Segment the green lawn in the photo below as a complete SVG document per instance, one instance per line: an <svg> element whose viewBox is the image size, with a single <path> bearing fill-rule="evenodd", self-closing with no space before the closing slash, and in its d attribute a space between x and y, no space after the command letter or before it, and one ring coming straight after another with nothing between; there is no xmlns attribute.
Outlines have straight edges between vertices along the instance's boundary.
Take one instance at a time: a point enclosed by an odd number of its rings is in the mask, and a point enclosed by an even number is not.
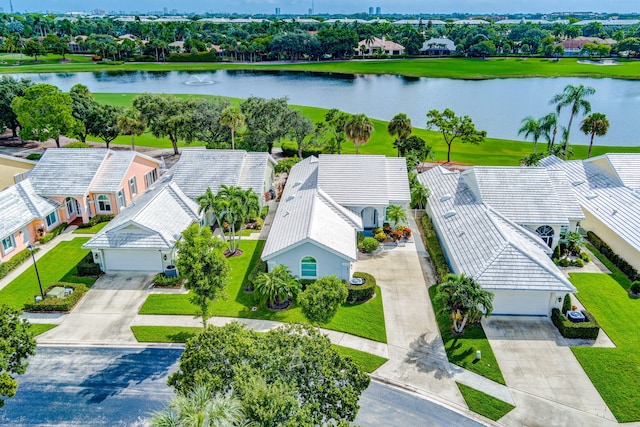
<svg viewBox="0 0 640 427"><path fill-rule="evenodd" d="M250 310L255 304L252 294L244 292L243 285L254 264L258 260L265 242L256 240L243 240L240 247L244 252L243 256L230 258L231 272L231 280L226 292L227 298L213 303L209 314L213 316L261 319L297 323L308 323L302 314L300 308L295 304L289 309L282 312L274 312L264 308L259 308L255 311ZM331 322L321 327L355 335L381 342L386 342L386 332L382 305L381 290L377 288L376 297L366 303L358 304L343 304ZM149 296L140 310L140 314L191 315L195 315L198 308L189 302L189 295L164 294L154 294Z"/></svg>
<svg viewBox="0 0 640 427"><path fill-rule="evenodd" d="M78 228L71 233L75 234L96 234L110 222L103 222L95 225L91 227L85 228Z"/></svg>
<svg viewBox="0 0 640 427"><path fill-rule="evenodd" d="M429 287L429 293L436 315L438 324L448 358L450 362L504 385L506 384L494 354L482 326L467 326L462 335L453 333L452 328L452 322L446 313L438 313L441 309L441 305L435 301L436 286ZM476 360L476 350L480 350L482 355L481 360Z"/></svg>
<svg viewBox="0 0 640 427"><path fill-rule="evenodd" d="M56 246L37 261L38 268L43 288L54 282L59 281L77 283L84 283L89 289L95 282L95 278L75 276L77 263L90 252L86 249L82 249L81 245L87 242L89 238L77 238L70 241L61 241ZM21 310L24 304L33 300L34 296L39 294L39 288L34 268L32 264L30 267L0 291L0 301L16 309Z"/></svg>
<svg viewBox="0 0 640 427"><path fill-rule="evenodd" d="M514 406L478 390L472 388L457 382L456 383L466 403L470 410L494 421L498 420L516 407Z"/></svg>
<svg viewBox="0 0 640 427"><path fill-rule="evenodd" d="M334 344L333 347L341 355L350 357L362 370L368 373L372 373L389 360L383 357L350 348Z"/></svg>
<svg viewBox="0 0 640 427"><path fill-rule="evenodd" d="M35 336L37 336L45 332L58 326L57 324L38 324L30 323L30 328L34 335Z"/></svg>
<svg viewBox="0 0 640 427"><path fill-rule="evenodd" d="M613 273L612 275L584 273L571 273L570 280L578 290L577 296L586 309L593 314L600 325L615 344L616 348L604 348L572 347L573 352L592 382L619 422L640 421L640 352L640 324L636 321L640 316L640 300L626 292L630 285L629 279L612 264L601 256L594 248L588 248L600 258Z"/></svg>

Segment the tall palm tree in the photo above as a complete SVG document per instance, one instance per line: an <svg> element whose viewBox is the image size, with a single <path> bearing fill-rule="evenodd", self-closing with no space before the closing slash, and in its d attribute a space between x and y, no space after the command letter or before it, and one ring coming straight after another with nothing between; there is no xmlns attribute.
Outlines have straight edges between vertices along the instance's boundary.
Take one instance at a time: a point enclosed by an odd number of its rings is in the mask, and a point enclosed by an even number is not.
<svg viewBox="0 0 640 427"><path fill-rule="evenodd" d="M398 151L398 157L404 155L404 149L403 144L404 140L410 136L412 131L412 124L410 118L404 113L400 113L395 115L389 123L387 129L389 134L396 137L394 144Z"/></svg>
<svg viewBox="0 0 640 427"><path fill-rule="evenodd" d="M588 153L588 158L590 158L592 149L593 141L595 136L604 136L608 131L610 125L608 120L605 114L601 113L592 113L583 120L581 124L581 129L583 133L590 136L590 143Z"/></svg>
<svg viewBox="0 0 640 427"><path fill-rule="evenodd" d="M259 198L255 192L251 189L243 190L242 188L234 186L228 186L223 184L213 199L213 211L222 229L225 222L229 225L229 233L228 240L223 232L224 239L228 246L230 255L235 254L241 241L243 225L249 220L258 215L260 208ZM210 197L207 195L206 200Z"/></svg>
<svg viewBox="0 0 640 427"><path fill-rule="evenodd" d="M522 126L518 131L518 135L524 134L525 138L532 137L534 145L534 149L533 154L535 155L537 151L537 143L539 139L543 134L543 130L541 120L536 119L531 116L526 116L521 122Z"/></svg>
<svg viewBox="0 0 640 427"><path fill-rule="evenodd" d="M141 113L136 108L126 108L117 118L117 125L123 135L131 135L131 144L132 150L135 150L135 136L138 136L145 132L147 125L145 120Z"/></svg>
<svg viewBox="0 0 640 427"><path fill-rule="evenodd" d="M418 182L411 184L410 189L411 203L411 207L415 209L425 209L428 199L431 194L430 190L422 184Z"/></svg>
<svg viewBox="0 0 640 427"><path fill-rule="evenodd" d="M235 131L240 127L245 126L245 117L241 110L238 106L229 106L221 112L220 120L220 124L228 127L231 129L232 143L232 149L235 149Z"/></svg>
<svg viewBox="0 0 640 427"><path fill-rule="evenodd" d="M556 112L552 112L540 118L540 124L543 131L543 135L547 141L548 145L547 150L550 150L553 146L555 142L555 138L558 131L558 115Z"/></svg>
<svg viewBox="0 0 640 427"><path fill-rule="evenodd" d="M371 136L371 134L374 129L371 120L364 114L357 114L355 115L351 115L347 120L344 128L347 139L348 139L354 143L356 150L356 154L359 154L359 146L367 143Z"/></svg>
<svg viewBox="0 0 640 427"><path fill-rule="evenodd" d="M448 312L453 322L453 328L456 333L462 333L465 327L468 322L476 322L480 320L483 314L488 317L493 310L493 294L481 288L479 284L471 277L466 276L462 274L458 276L450 274L445 276L443 282L437 288L436 298L443 306L443 311Z"/></svg>
<svg viewBox="0 0 640 427"><path fill-rule="evenodd" d="M582 85L577 86L571 85L567 85L561 93L557 94L551 99L550 104L555 105L557 113L559 114L563 108L569 106L570 108L570 116L566 134L564 141L564 153L568 152L569 139L572 123L575 116L581 114L585 115L590 113L591 109L591 105L585 98L594 94L595 94L595 88Z"/></svg>

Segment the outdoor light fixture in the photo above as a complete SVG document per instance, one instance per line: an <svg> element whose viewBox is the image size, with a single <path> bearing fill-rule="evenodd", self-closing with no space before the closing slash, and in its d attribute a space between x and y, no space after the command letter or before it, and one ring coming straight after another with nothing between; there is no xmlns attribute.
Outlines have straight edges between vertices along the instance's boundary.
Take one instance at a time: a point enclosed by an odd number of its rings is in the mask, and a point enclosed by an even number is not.
<svg viewBox="0 0 640 427"><path fill-rule="evenodd" d="M558 303L562 302L562 298L560 296L558 299Z"/></svg>
<svg viewBox="0 0 640 427"><path fill-rule="evenodd" d="M164 253L163 258L166 262L167 258L167 255L165 254Z"/></svg>
<svg viewBox="0 0 640 427"><path fill-rule="evenodd" d="M30 241L27 245L27 247L31 253L37 278L41 296L43 300L45 297L42 286L40 277L36 262L34 249Z"/></svg>

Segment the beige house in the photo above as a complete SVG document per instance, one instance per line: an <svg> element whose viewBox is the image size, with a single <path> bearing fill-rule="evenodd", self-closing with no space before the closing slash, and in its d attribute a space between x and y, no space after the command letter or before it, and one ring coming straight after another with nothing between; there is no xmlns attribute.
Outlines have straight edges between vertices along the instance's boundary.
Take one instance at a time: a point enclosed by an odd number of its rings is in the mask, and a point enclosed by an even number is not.
<svg viewBox="0 0 640 427"><path fill-rule="evenodd" d="M16 157L0 154L0 191L23 180L27 176L29 171L33 169L37 162Z"/></svg>
<svg viewBox="0 0 640 427"><path fill-rule="evenodd" d="M387 55L403 55L405 51L404 46L389 40L383 37L382 39L375 37L370 40L365 39L360 41L356 50L357 54L364 56L368 56L373 55L379 52L383 52Z"/></svg>

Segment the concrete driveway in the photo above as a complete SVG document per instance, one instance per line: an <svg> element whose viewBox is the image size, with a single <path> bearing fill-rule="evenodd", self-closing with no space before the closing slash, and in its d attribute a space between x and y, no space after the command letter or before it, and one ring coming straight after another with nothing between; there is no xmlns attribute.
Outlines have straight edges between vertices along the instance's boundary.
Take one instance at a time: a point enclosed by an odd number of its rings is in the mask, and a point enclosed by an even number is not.
<svg viewBox="0 0 640 427"><path fill-rule="evenodd" d="M39 336L37 340L39 344L52 344L61 343L74 344L81 343L85 345L94 344L138 344L130 328L137 313L149 293L154 273L136 272L123 272L121 273L109 273L101 276L74 309L63 321L59 326Z"/></svg>

